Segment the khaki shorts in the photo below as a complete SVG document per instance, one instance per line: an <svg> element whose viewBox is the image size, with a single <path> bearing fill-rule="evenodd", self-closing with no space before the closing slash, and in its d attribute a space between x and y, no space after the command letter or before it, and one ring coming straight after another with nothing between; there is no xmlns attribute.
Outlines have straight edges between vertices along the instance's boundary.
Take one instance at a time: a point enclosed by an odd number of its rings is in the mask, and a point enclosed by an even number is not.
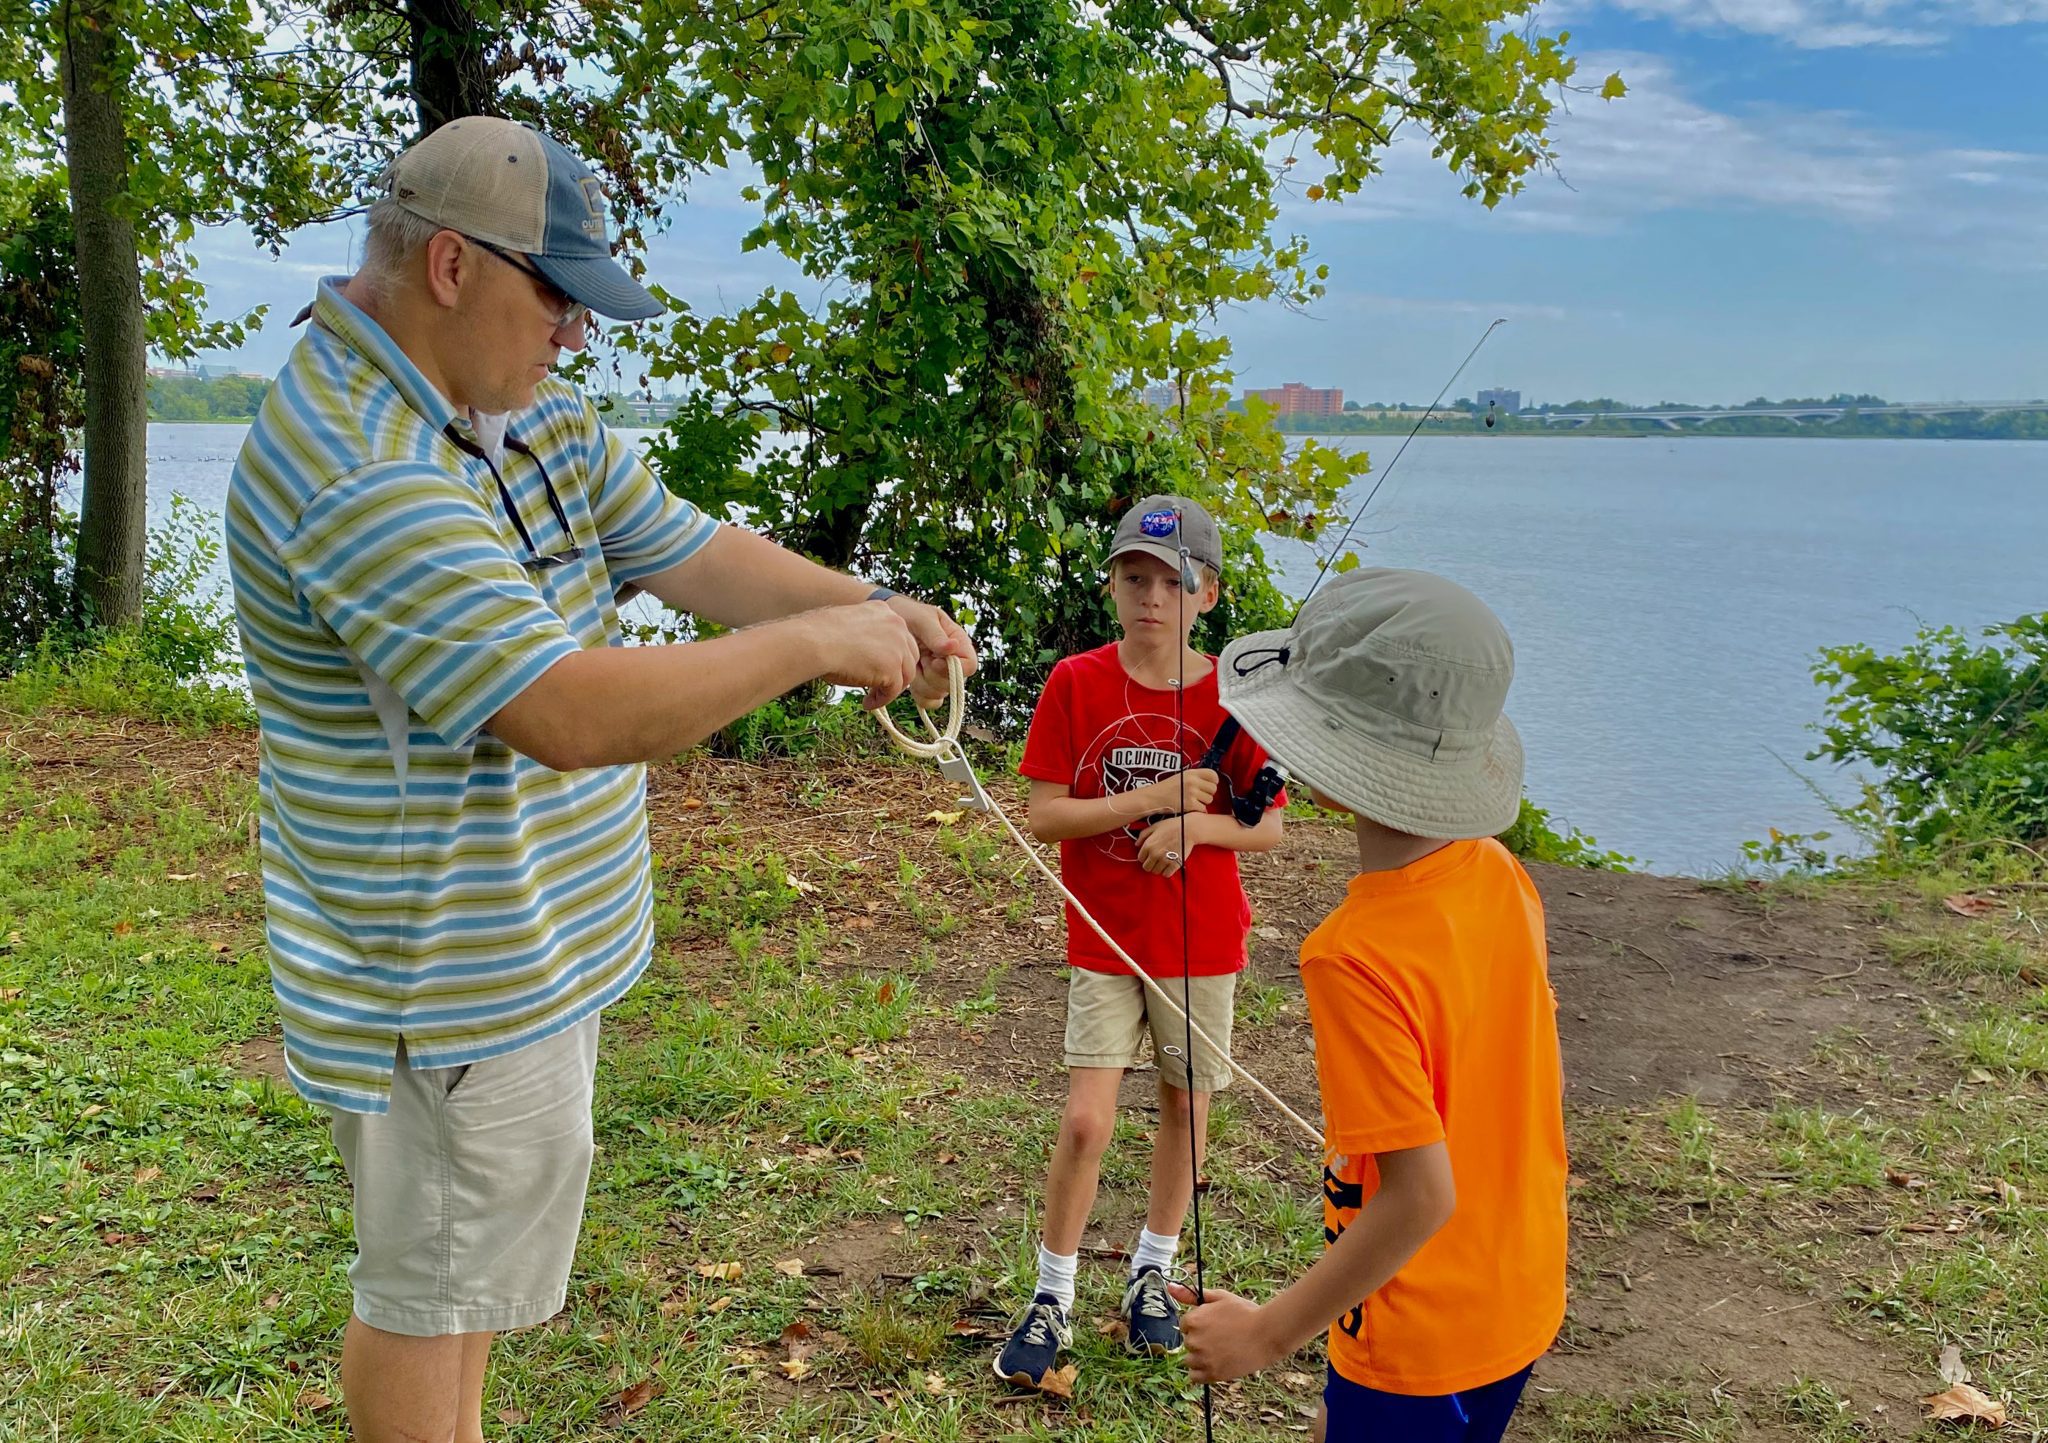
<svg viewBox="0 0 2048 1443"><path fill-rule="evenodd" d="M1129 1068L1141 1063L1143 1041L1149 1029L1161 1080L1188 1091L1188 1070L1183 1059L1188 1040L1182 1019L1162 1005L1153 1005L1146 985L1132 975L1099 973L1071 967L1065 1039L1065 1062L1068 1067ZM1194 1024L1227 1052L1231 1043L1236 974L1188 978ZM1206 1093L1224 1090L1231 1080L1228 1066L1198 1036L1194 1043L1196 1063L1192 1090ZM1182 978L1159 979L1161 986L1177 1005L1182 1003Z"/></svg>
<svg viewBox="0 0 2048 1443"><path fill-rule="evenodd" d="M352 1183L358 1255L350 1269L355 1316L375 1328L412 1337L502 1331L540 1324L562 1309L594 1153L591 1109L600 1018L596 1017L511 1053L466 1066L413 1070L400 1048L389 1112L380 1116L333 1111L332 1130Z"/></svg>

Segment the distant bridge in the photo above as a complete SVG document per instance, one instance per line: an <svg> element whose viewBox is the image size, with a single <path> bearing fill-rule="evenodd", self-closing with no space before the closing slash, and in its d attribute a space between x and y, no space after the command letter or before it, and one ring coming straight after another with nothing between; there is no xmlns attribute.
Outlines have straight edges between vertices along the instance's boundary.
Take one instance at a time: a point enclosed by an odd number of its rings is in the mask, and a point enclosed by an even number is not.
<svg viewBox="0 0 2048 1443"><path fill-rule="evenodd" d="M1905 415L1926 417L2048 411L2048 400L1966 402L1900 403L1871 406L1829 405L1786 407L1750 407L1715 410L1657 409L1624 411L1560 412L1538 415L1524 413L1521 419L1542 421L1545 425L1580 427L1596 422L1655 422L1672 431L1682 430L1687 423L1698 425L1719 420L1742 418L1781 418L1800 424L1811 422L1829 424L1852 412L1860 416Z"/></svg>

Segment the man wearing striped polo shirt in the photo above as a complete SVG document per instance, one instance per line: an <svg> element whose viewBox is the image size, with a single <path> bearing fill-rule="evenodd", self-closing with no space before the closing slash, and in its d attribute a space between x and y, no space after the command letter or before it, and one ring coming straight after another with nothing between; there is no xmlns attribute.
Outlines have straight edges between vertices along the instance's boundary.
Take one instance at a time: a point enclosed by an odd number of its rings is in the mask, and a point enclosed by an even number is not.
<svg viewBox="0 0 2048 1443"><path fill-rule="evenodd" d="M361 1440L480 1440L485 1363L494 1333L542 1322L562 1306L592 1155L591 1100L599 1011L624 993L650 959L653 927L643 770L788 689L816 678L863 689L876 706L910 686L943 690L945 657L975 658L966 634L940 611L817 566L671 496L552 365L585 344L589 313L640 320L662 306L611 259L602 188L589 170L550 138L508 121L471 116L448 124L398 157L371 212L363 267L321 284L302 338L252 426L230 486L226 533L241 641L260 722L262 847L270 957L292 1085L328 1109L353 1188L358 1249L341 1375L352 1426ZM686 645L623 648L616 605L631 588L737 631Z"/></svg>

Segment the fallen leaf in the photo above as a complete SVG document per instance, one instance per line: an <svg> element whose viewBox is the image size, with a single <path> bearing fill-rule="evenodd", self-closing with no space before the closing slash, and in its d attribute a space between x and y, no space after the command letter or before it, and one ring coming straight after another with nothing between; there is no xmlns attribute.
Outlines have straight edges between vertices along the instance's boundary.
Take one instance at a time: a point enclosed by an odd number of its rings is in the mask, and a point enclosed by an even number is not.
<svg viewBox="0 0 2048 1443"><path fill-rule="evenodd" d="M1930 1186L1926 1180L1918 1176L1891 1169L1885 1169L1885 1178L1892 1186L1908 1190L1920 1190Z"/></svg>
<svg viewBox="0 0 2048 1443"><path fill-rule="evenodd" d="M702 1263L696 1265L697 1276L725 1281L737 1281L743 1276L743 1266L737 1261Z"/></svg>
<svg viewBox="0 0 2048 1443"><path fill-rule="evenodd" d="M878 1005L887 1005L896 997L896 988L893 981L884 981L878 990L876 998Z"/></svg>
<svg viewBox="0 0 2048 1443"><path fill-rule="evenodd" d="M1974 1084L1982 1085L1994 1083L1996 1080L1992 1073L1985 1069L1978 1067L1971 1069L1968 1075L1968 1080Z"/></svg>
<svg viewBox="0 0 2048 1443"><path fill-rule="evenodd" d="M197 880L201 874L195 873L176 873L166 874L166 880L172 882L180 882Z"/></svg>
<svg viewBox="0 0 2048 1443"><path fill-rule="evenodd" d="M154 1181L162 1175L162 1170L154 1165L140 1168L135 1176L135 1182L139 1185Z"/></svg>
<svg viewBox="0 0 2048 1443"><path fill-rule="evenodd" d="M1984 1423L1993 1428L2003 1427L2008 1419L2005 1405L1988 1397L1971 1384L1958 1382L1944 1392L1925 1397L1921 1401L1929 1408L1928 1420L1960 1420Z"/></svg>
<svg viewBox="0 0 2048 1443"><path fill-rule="evenodd" d="M681 808L685 810L701 809L705 804L702 799L694 797L686 797L680 804Z"/></svg>
<svg viewBox="0 0 2048 1443"><path fill-rule="evenodd" d="M1128 1337L1128 1323L1120 1317L1101 1321L1097 1327L1097 1334L1119 1343Z"/></svg>
<svg viewBox="0 0 2048 1443"><path fill-rule="evenodd" d="M687 1299L679 1295L672 1295L661 1302L658 1306L658 1310L663 1317L675 1317L687 1311L691 1305Z"/></svg>
<svg viewBox="0 0 2048 1443"><path fill-rule="evenodd" d="M11 987L7 988L0 988L0 1001L9 1001L17 999L23 995L23 989L18 987Z"/></svg>
<svg viewBox="0 0 2048 1443"><path fill-rule="evenodd" d="M1962 1361L1959 1345L1952 1343L1943 1348L1938 1363L1938 1373L1944 1383L1951 1385L1969 1382L1971 1376L1969 1371Z"/></svg>
<svg viewBox="0 0 2048 1443"><path fill-rule="evenodd" d="M934 1396L942 1396L946 1394L948 1385L945 1376L938 1372L932 1371L924 1373L922 1383L925 1392Z"/></svg>
<svg viewBox="0 0 2048 1443"><path fill-rule="evenodd" d="M527 1415L521 1410L515 1408L507 1407L497 1411L495 1415L498 1421L509 1427L517 1427L527 1422Z"/></svg>
<svg viewBox="0 0 2048 1443"><path fill-rule="evenodd" d="M334 1406L334 1399L314 1389L308 1389L299 1394L299 1406L307 1412L320 1412Z"/></svg>
<svg viewBox="0 0 2048 1443"><path fill-rule="evenodd" d="M217 1201L220 1196L220 1188L216 1185L208 1184L195 1189L187 1195L189 1201L200 1202L208 1202Z"/></svg>
<svg viewBox="0 0 2048 1443"><path fill-rule="evenodd" d="M2016 1203L2021 1199L2021 1193L2018 1187L2003 1178L1992 1182L1978 1185L1973 1189L1978 1195L1996 1198L2001 1202L2009 1204Z"/></svg>
<svg viewBox="0 0 2048 1443"><path fill-rule="evenodd" d="M132 921L122 920L113 927L113 934L118 937L124 937L131 934L134 930L134 925Z"/></svg>
<svg viewBox="0 0 2048 1443"><path fill-rule="evenodd" d="M1069 1400L1073 1398L1078 1369L1077 1365L1070 1364L1063 1367L1048 1371L1040 1380L1039 1389L1042 1393Z"/></svg>
<svg viewBox="0 0 2048 1443"><path fill-rule="evenodd" d="M643 1380L624 1388L611 1404L615 1417L627 1417L643 1409L656 1396L657 1386L653 1380Z"/></svg>
<svg viewBox="0 0 2048 1443"><path fill-rule="evenodd" d="M777 1366L784 1376L791 1381L800 1381L813 1371L813 1365L803 1358L791 1358L779 1362Z"/></svg>
<svg viewBox="0 0 2048 1443"><path fill-rule="evenodd" d="M1963 917L1980 917L1998 910L1999 905L1995 900L1970 893L1958 893L1944 897L1944 905L1952 912Z"/></svg>
<svg viewBox="0 0 2048 1443"><path fill-rule="evenodd" d="M1300 1389L1314 1386L1317 1380L1310 1375L1300 1372L1288 1372L1282 1376L1282 1383L1291 1388Z"/></svg>
<svg viewBox="0 0 2048 1443"><path fill-rule="evenodd" d="M927 814L926 819L940 825L948 825L958 822L965 813L959 810L949 811L936 810Z"/></svg>
<svg viewBox="0 0 2048 1443"><path fill-rule="evenodd" d="M988 1336L987 1328L966 1318L958 1318L952 1324L950 1330L951 1336L967 1338L979 1338Z"/></svg>
<svg viewBox="0 0 2048 1443"><path fill-rule="evenodd" d="M1285 934L1277 927L1263 925L1252 928L1253 933L1263 939L1276 942L1284 940Z"/></svg>
<svg viewBox="0 0 2048 1443"><path fill-rule="evenodd" d="M793 1257L776 1262L773 1269L778 1273L793 1278L801 1278L804 1273L804 1262L799 1258Z"/></svg>
<svg viewBox="0 0 2048 1443"><path fill-rule="evenodd" d="M707 1314L717 1314L731 1305L734 1298L730 1295L724 1295L715 1300L706 1307Z"/></svg>

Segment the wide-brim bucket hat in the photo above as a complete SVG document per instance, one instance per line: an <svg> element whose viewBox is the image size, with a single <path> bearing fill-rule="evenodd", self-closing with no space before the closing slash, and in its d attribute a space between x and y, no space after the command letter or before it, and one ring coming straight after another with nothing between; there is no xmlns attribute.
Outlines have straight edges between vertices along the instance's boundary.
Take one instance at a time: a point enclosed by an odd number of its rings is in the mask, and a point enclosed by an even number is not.
<svg viewBox="0 0 2048 1443"><path fill-rule="evenodd" d="M1518 817L1524 769L1523 743L1502 709L1513 674L1513 647L1499 619L1473 593L1439 576L1419 571L1362 568L1332 580L1309 600L1290 629L1252 633L1226 645L1219 662L1220 701L1252 737L1294 776L1352 811L1406 834L1443 839L1485 838L1506 831Z"/></svg>

